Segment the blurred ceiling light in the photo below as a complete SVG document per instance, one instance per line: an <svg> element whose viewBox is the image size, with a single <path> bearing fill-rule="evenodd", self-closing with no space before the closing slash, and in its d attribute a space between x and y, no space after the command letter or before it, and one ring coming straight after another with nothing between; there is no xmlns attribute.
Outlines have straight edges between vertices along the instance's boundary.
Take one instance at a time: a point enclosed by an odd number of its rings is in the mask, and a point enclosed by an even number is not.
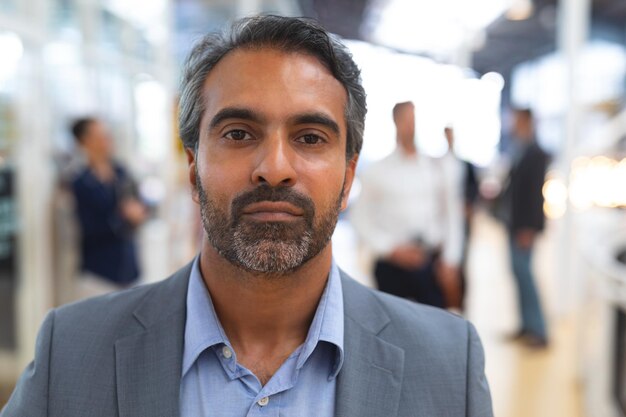
<svg viewBox="0 0 626 417"><path fill-rule="evenodd" d="M613 159L603 156L597 156L593 158L578 158L573 162L570 180L569 198L574 208L581 210L589 209L594 206L607 208L626 207L626 188L622 185L626 183L626 157L619 162Z"/></svg>
<svg viewBox="0 0 626 417"><path fill-rule="evenodd" d="M505 80L503 76L499 73L495 72L488 72L481 77L481 81L493 86L499 91L503 89L505 84Z"/></svg>
<svg viewBox="0 0 626 417"><path fill-rule="evenodd" d="M554 219L563 216L567 207L567 199L568 193L567 188L563 181L559 178L557 178L556 173L552 172L547 174L547 179L543 187L542 192L545 200L544 205L544 212L548 218Z"/></svg>
<svg viewBox="0 0 626 417"><path fill-rule="evenodd" d="M507 19L515 21L519 21L529 19L533 14L534 10L534 6L531 0L512 0L511 4L505 15Z"/></svg>
<svg viewBox="0 0 626 417"><path fill-rule="evenodd" d="M479 2L471 2L464 0L440 0L435 2L424 0L389 0L380 2L378 6L372 6L365 27L374 28L366 34L370 41L400 50L421 53L429 53L436 56L448 55L461 47L467 47L468 38L487 26L506 10L508 0L483 0Z"/></svg>

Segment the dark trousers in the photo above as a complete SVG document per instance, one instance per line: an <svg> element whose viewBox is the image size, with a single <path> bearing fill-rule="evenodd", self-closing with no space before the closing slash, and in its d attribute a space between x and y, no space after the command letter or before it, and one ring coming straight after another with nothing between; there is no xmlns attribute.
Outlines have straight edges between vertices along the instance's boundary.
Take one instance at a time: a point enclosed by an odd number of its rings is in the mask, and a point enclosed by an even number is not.
<svg viewBox="0 0 626 417"><path fill-rule="evenodd" d="M408 270L397 266L383 260L377 260L375 267L375 277L378 285L378 289L387 293L437 307L444 308L445 304L442 291L437 282L434 267L435 257L427 265L419 269L413 270Z"/></svg>

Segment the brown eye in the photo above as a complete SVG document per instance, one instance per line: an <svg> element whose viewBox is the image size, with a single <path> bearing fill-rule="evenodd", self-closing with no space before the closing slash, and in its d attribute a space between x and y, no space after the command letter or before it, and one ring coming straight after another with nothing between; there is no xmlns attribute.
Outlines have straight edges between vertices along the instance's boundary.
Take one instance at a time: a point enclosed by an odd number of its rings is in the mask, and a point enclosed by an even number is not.
<svg viewBox="0 0 626 417"><path fill-rule="evenodd" d="M320 136L313 134L307 134L300 137L299 140L300 141L306 144L310 145L314 145L323 142L323 140Z"/></svg>
<svg viewBox="0 0 626 417"><path fill-rule="evenodd" d="M234 130L227 132L225 135L226 138L231 139L237 141L249 140L251 137L246 131L242 130Z"/></svg>

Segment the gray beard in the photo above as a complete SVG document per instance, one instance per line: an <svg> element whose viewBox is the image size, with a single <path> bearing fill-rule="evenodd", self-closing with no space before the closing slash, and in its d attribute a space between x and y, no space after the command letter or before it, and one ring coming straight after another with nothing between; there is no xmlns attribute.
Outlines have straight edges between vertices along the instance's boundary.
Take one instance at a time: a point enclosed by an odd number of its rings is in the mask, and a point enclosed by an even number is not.
<svg viewBox="0 0 626 417"><path fill-rule="evenodd" d="M315 222L315 207L312 200L288 187L273 187L262 185L251 191L240 194L232 202L230 216L218 207L203 188L196 172L196 181L200 204L200 209L203 226L209 242L221 256L234 265L251 273L278 276L286 275L296 270L323 250L330 240L338 219L345 183L334 205L323 212L318 222ZM302 209L304 213L301 218L292 222L260 222L242 219L241 211L249 204L260 201L286 201Z"/></svg>

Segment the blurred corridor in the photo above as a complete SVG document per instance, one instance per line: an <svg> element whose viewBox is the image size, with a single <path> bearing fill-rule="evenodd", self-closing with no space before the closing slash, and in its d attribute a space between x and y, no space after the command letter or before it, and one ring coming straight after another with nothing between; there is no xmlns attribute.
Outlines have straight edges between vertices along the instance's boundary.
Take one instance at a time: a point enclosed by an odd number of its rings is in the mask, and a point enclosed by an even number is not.
<svg viewBox="0 0 626 417"><path fill-rule="evenodd" d="M555 308L558 292L555 286L554 265L551 255L556 249L554 245L555 234L553 229L548 230L539 243L541 255L536 260L539 282L546 304L552 307L547 313L550 328L551 344L547 350L535 351L506 339L517 327L517 301L515 296L514 283L508 264L507 239L504 229L485 212L479 211L473 220L476 232L472 238L469 256L468 292L466 317L475 324L482 338L487 359L486 368L494 403L494 415L504 417L531 416L535 417L562 416L578 417L600 415L592 413L586 414L584 410L584 369L580 357L583 347L579 344L585 330L578 326L577 313L561 313ZM353 230L344 222L338 229L334 238L335 256L339 259L346 260L339 265L367 285L373 285L373 279L368 273L367 260L351 257L358 245Z"/></svg>
<svg viewBox="0 0 626 417"><path fill-rule="evenodd" d="M47 310L74 300L81 275L81 228L70 183L90 159L72 136L71 122L84 117L99 119L106 125L114 159L133 177L133 197L141 206L141 219L128 228L137 246L141 285L161 280L196 256L202 234L198 208L191 199L186 157L177 132L178 88L182 61L201 34L218 31L238 17L259 13L313 17L343 40L360 68L368 106L363 145L347 212L341 215L333 239L333 252L340 267L367 286L376 287L373 267L377 256L348 221L365 188L366 171L394 152L396 135L392 109L396 103L412 102L414 120L408 139L416 154L427 156L433 165L425 171L437 180L443 176L438 168L448 156L472 168L476 188L469 216L471 223L464 270L467 283L464 310L453 308L475 324L485 347L487 372L497 417L626 417L626 3L622 0L495 0L472 2L461 0L141 0L0 0L0 410L22 370L32 359L37 331ZM547 348L534 349L510 338L521 329L516 282L512 272L507 228L496 218L511 176L526 148L515 141L515 110L529 110L534 118L533 139L546 154L547 172L541 182L546 228L536 239L532 267L547 326ZM400 184L399 189L425 184L424 176ZM454 145L447 143L445 131L454 130ZM441 251L441 240L426 248ZM427 226L433 226L431 219L419 218Z"/></svg>

